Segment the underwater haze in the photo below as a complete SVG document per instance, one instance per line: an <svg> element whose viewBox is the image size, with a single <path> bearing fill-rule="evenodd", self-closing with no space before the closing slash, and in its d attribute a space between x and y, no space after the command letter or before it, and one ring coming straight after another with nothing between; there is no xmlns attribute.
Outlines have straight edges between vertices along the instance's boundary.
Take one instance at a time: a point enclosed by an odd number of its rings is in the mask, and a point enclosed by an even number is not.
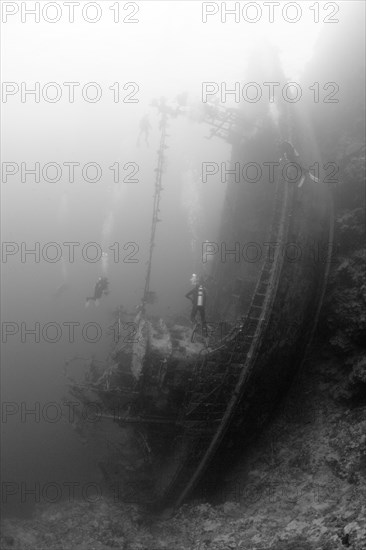
<svg viewBox="0 0 366 550"><path fill-rule="evenodd" d="M212 266L202 254L203 242L218 243L228 182L219 170L204 180L203 163L230 164L231 144L213 133L204 113L207 102L229 109L240 109L250 126L268 116L281 131L282 88L289 82L296 82L303 95L295 107L308 125L310 108L329 143L335 118L359 118L362 101L352 101L364 94L364 5L359 2L336 2L334 14L319 3L319 14L302 5L301 17L291 10L275 12L271 23L265 3L257 2L261 12L240 9L236 15L222 14L222 3L234 9L239 2L96 2L87 9L83 0L74 10L74 22L70 22L70 10L61 1L39 13L39 22L25 10L37 9L34 2L4 2L2 8L2 226L2 262L1 266L2 336L1 368L2 396L2 514L29 517L37 504L69 499L71 485L79 497L83 487L105 486L97 460L74 428L67 377L73 367L81 369L92 360L107 361L114 343L118 307L133 315L143 299L150 248L154 190L161 140L161 105L168 105L169 111L161 195L151 267L150 290L155 293L155 302L148 306L150 315L189 320L191 307L185 295L191 288L192 273L209 277ZM321 100L335 88L323 89L325 83L337 82L343 108ZM108 277L108 293L92 301L98 277ZM264 95L253 102L254 87L244 95L245 83L258 82ZM273 101L269 101L268 82L279 82ZM336 52L334 57L320 63L324 50ZM230 93L237 85L241 95ZM319 91L320 101L313 101Z"/></svg>

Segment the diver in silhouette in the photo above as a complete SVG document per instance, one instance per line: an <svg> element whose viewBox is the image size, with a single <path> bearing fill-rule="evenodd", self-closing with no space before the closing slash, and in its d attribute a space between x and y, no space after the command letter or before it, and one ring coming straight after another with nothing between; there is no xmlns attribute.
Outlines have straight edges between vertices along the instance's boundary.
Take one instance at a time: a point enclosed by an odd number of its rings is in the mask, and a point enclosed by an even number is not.
<svg viewBox="0 0 366 550"><path fill-rule="evenodd" d="M300 155L291 143L287 141L282 141L279 146L281 158L280 156L280 162L284 160L289 163L293 163L299 167L301 171L301 175L300 180L298 184L298 188L302 186L307 176L316 183L319 183L319 180L307 169L303 167L300 159Z"/></svg>
<svg viewBox="0 0 366 550"><path fill-rule="evenodd" d="M192 304L191 318L191 322L194 323L196 322L196 316L199 312L202 326L202 329L206 329L206 322L205 313L206 299L207 293L205 288L203 285L203 280L201 277L193 289L186 294L185 297L191 300Z"/></svg>
<svg viewBox="0 0 366 550"><path fill-rule="evenodd" d="M145 142L148 147L149 145L149 134L151 129L151 125L149 119L149 117L146 113L142 118L140 122L140 131L137 142L137 146L141 145L140 144L140 140L143 134L145 135Z"/></svg>
<svg viewBox="0 0 366 550"><path fill-rule="evenodd" d="M86 306L88 306L90 301L94 301L97 306L99 304L99 300L102 296L103 294L107 295L109 293L108 289L109 283L107 278L105 277L99 277L99 278L95 286L94 292L94 296L86 298Z"/></svg>

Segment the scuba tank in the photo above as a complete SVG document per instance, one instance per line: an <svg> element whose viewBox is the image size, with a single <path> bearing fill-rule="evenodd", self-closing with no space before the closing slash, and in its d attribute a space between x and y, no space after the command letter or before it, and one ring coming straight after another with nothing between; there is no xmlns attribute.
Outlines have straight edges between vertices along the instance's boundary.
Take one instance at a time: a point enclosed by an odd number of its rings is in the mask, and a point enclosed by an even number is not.
<svg viewBox="0 0 366 550"><path fill-rule="evenodd" d="M198 288L197 297L197 306L203 306L204 304L204 290L202 285L201 284Z"/></svg>

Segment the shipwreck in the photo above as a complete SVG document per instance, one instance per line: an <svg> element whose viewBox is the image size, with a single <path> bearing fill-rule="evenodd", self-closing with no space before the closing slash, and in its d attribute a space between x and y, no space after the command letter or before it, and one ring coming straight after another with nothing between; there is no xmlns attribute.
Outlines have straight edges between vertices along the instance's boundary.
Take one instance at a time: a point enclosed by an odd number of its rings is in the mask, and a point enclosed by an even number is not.
<svg viewBox="0 0 366 550"><path fill-rule="evenodd" d="M220 235L222 241L262 243L259 253L253 244L256 261L244 262L214 260L207 283L210 288L209 320L207 333L182 323L153 318L149 314L149 304L154 298L150 283L162 187L167 129L170 116L179 116L184 107L169 108L162 102L157 105L161 118L161 137L156 170L149 258L144 291L140 306L135 316L122 312L117 316L121 332L107 364L92 361L84 380L70 380L69 389L73 396L84 403L97 403L102 411L100 422L87 429L82 425L83 436L104 454L100 461L100 468L111 487L118 487L119 498L155 508L177 507L187 499L202 478L230 433L240 434L242 440L261 429L279 398L289 385L306 353L317 323L331 260L333 220L329 188L324 182L308 179L301 185L284 170L288 159L279 159L278 144L281 140L295 141L305 163L322 162L304 116L292 105L277 105L277 118L264 109L251 118L243 109L229 109L217 103L205 105L200 120L209 126L209 139L224 139L232 145L231 163L263 163L272 161L276 169L271 177L263 175L257 184L234 180L227 185L222 214Z"/></svg>

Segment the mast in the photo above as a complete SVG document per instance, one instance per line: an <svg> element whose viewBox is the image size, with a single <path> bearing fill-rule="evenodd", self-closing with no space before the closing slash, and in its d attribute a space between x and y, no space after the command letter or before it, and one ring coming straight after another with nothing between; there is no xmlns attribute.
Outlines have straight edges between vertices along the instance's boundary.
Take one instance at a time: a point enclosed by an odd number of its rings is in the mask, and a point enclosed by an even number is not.
<svg viewBox="0 0 366 550"><path fill-rule="evenodd" d="M141 307L141 311L145 313L146 304L150 302L150 284L153 254L155 246L155 240L157 225L161 220L159 218L162 187L162 180L165 164L165 151L168 147L166 144L168 120L169 116L176 117L180 114L186 114L186 97L181 97L179 104L175 109L166 104L166 100L162 97L159 102L154 100L152 105L157 107L160 114L160 120L159 127L161 131L160 145L158 151L158 158L155 180L155 188L153 198L153 204L149 251L149 258L147 264L147 270L145 280L145 284ZM232 109L226 109L217 105L213 105L205 114L202 121L206 122L213 127L209 139L215 135L229 141L231 131L233 127L240 119L236 110Z"/></svg>
<svg viewBox="0 0 366 550"><path fill-rule="evenodd" d="M161 132L160 145L158 151L158 159L157 168L155 168L156 175L155 178L155 187L153 205L151 228L149 251L149 257L147 265L147 270L146 274L144 292L142 302L142 312L145 312L146 305L149 301L150 285L153 252L155 245L155 239L157 224L161 221L159 217L160 208L161 192L163 190L162 183L162 177L164 169L165 160L165 156L164 152L167 147L166 142L167 134L168 110L163 99L161 99L158 108L161 114L160 125Z"/></svg>

